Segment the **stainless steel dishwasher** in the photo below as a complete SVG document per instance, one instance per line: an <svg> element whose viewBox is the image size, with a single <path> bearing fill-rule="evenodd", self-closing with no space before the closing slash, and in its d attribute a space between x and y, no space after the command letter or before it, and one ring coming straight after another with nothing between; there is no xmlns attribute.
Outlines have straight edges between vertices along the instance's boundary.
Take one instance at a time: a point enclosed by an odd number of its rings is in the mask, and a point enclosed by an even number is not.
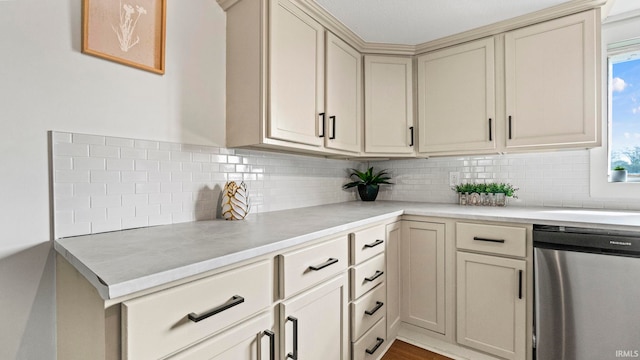
<svg viewBox="0 0 640 360"><path fill-rule="evenodd" d="M533 235L534 257L534 360L601 360L627 358L640 358L640 232L615 231L569 227L534 225Z"/></svg>

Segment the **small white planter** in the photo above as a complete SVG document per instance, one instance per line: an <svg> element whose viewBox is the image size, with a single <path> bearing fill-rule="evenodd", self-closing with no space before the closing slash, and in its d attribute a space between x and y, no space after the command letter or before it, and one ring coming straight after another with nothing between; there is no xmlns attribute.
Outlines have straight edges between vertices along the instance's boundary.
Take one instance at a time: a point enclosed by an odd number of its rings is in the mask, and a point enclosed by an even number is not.
<svg viewBox="0 0 640 360"><path fill-rule="evenodd" d="M612 170L611 173L611 182L626 182L627 180L627 170Z"/></svg>

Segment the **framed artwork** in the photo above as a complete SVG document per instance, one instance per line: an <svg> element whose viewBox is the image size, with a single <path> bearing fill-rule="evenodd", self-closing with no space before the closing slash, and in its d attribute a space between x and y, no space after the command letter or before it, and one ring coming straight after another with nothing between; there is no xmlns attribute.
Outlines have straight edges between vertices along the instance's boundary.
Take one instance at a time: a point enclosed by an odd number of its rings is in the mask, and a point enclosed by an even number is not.
<svg viewBox="0 0 640 360"><path fill-rule="evenodd" d="M83 19L82 52L130 66L160 74L164 74L165 68L165 36L166 14L166 0L83 0Z"/></svg>

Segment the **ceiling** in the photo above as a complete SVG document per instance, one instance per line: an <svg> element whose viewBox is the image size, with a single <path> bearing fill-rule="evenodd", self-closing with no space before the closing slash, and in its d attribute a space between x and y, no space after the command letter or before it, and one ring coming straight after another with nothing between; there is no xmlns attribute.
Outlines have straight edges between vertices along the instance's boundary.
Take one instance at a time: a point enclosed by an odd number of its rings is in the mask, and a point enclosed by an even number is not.
<svg viewBox="0 0 640 360"><path fill-rule="evenodd" d="M414 45L419 44L512 18L571 1L570 0L433 0L316 0L316 2L367 42ZM616 0L609 15L615 15L640 8L640 0Z"/></svg>

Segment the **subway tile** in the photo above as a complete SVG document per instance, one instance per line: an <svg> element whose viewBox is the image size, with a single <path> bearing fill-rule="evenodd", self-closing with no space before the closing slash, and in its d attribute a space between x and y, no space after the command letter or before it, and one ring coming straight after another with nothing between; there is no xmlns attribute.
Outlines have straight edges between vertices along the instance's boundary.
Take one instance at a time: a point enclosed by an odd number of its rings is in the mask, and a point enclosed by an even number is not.
<svg viewBox="0 0 640 360"><path fill-rule="evenodd" d="M153 204L149 205L135 206L136 212L136 217L149 216L153 216L160 215L160 209L161 205L159 204Z"/></svg>
<svg viewBox="0 0 640 360"><path fill-rule="evenodd" d="M181 164L180 162L162 161L160 163L160 171L165 172L178 172L182 170Z"/></svg>
<svg viewBox="0 0 640 360"><path fill-rule="evenodd" d="M124 183L137 183L146 182L148 178L148 173L145 171L124 171L122 172L121 173L121 182Z"/></svg>
<svg viewBox="0 0 640 360"><path fill-rule="evenodd" d="M134 147L136 148L157 150L159 147L159 142L155 141L139 140L135 140L134 143Z"/></svg>
<svg viewBox="0 0 640 360"><path fill-rule="evenodd" d="M106 162L106 169L109 170L130 171L134 171L134 160L130 159L107 159Z"/></svg>
<svg viewBox="0 0 640 360"><path fill-rule="evenodd" d="M118 195L99 195L91 196L91 208L109 208L118 207L122 205L121 195L117 194Z"/></svg>
<svg viewBox="0 0 640 360"><path fill-rule="evenodd" d="M74 222L74 212L70 210L66 210L68 211L56 211L55 214L56 224L73 224Z"/></svg>
<svg viewBox="0 0 640 360"><path fill-rule="evenodd" d="M89 146L85 144L63 143L57 143L53 145L53 152L54 156L62 156L81 157L85 157L89 156Z"/></svg>
<svg viewBox="0 0 640 360"><path fill-rule="evenodd" d="M160 165L159 161L151 160L135 160L135 170L137 171L141 171L158 172L160 169Z"/></svg>
<svg viewBox="0 0 640 360"><path fill-rule="evenodd" d="M174 151L180 151L181 147L181 145L177 143L174 143L160 142L158 148L159 150Z"/></svg>
<svg viewBox="0 0 640 360"><path fill-rule="evenodd" d="M80 183L73 185L74 189L74 196L98 196L106 194L106 184L98 183Z"/></svg>
<svg viewBox="0 0 640 360"><path fill-rule="evenodd" d="M116 183L120 182L120 171L111 171L91 170L90 173L90 182L95 183Z"/></svg>
<svg viewBox="0 0 640 360"><path fill-rule="evenodd" d="M147 157L147 152L145 149L133 148L122 148L120 151L120 157L123 159L146 159Z"/></svg>
<svg viewBox="0 0 640 360"><path fill-rule="evenodd" d="M104 221L91 222L91 232L95 234L96 233L108 232L113 231L122 230L121 223L121 218L115 219L108 219Z"/></svg>
<svg viewBox="0 0 640 360"><path fill-rule="evenodd" d="M220 164L219 171L227 173L228 172L234 172L235 170L235 166L237 165L231 164Z"/></svg>
<svg viewBox="0 0 640 360"><path fill-rule="evenodd" d="M151 226L164 225L171 224L172 222L172 218L170 214L162 214L158 215L153 215L148 217L148 225Z"/></svg>
<svg viewBox="0 0 640 360"><path fill-rule="evenodd" d="M103 136L92 135L80 134L73 134L73 143L78 144L100 145L104 145L105 143L105 137Z"/></svg>
<svg viewBox="0 0 640 360"><path fill-rule="evenodd" d="M134 194L135 192L135 187L133 183L110 183L108 184L107 185L107 194L110 195L121 194L119 195L130 194Z"/></svg>
<svg viewBox="0 0 640 360"><path fill-rule="evenodd" d="M126 195L122 195L122 206L138 206L147 205L148 203L148 195L146 194L124 194Z"/></svg>
<svg viewBox="0 0 640 360"><path fill-rule="evenodd" d="M55 183L53 186L55 198L57 199L71 197L73 196L73 184L71 183Z"/></svg>
<svg viewBox="0 0 640 360"><path fill-rule="evenodd" d="M182 171L185 172L201 172L202 170L202 163L186 162L188 163L182 163Z"/></svg>
<svg viewBox="0 0 640 360"><path fill-rule="evenodd" d="M148 218L145 216L141 216L143 217L123 218L121 219L122 227L122 229L129 229L147 227L148 225Z"/></svg>
<svg viewBox="0 0 640 360"><path fill-rule="evenodd" d="M85 158L79 157L73 158L73 168L77 170L105 170L105 159L101 158L89 157Z"/></svg>
<svg viewBox="0 0 640 360"><path fill-rule="evenodd" d="M135 216L135 206L119 206L121 207L107 208L107 219L113 219L130 218Z"/></svg>
<svg viewBox="0 0 640 360"><path fill-rule="evenodd" d="M135 143L133 139L120 138L110 137L106 137L105 142L106 145L109 146L125 148L129 148L134 147Z"/></svg>
<svg viewBox="0 0 640 360"><path fill-rule="evenodd" d="M175 182L192 181L192 174L189 172L172 172L171 175L171 182Z"/></svg>
<svg viewBox="0 0 640 360"><path fill-rule="evenodd" d="M214 155L216 154L212 155L211 161L217 163L226 163L227 161L227 155Z"/></svg>
<svg viewBox="0 0 640 360"><path fill-rule="evenodd" d="M182 204L183 203L179 202L178 203L160 204L161 206L161 213L162 215L173 214L181 213L182 211Z"/></svg>
<svg viewBox="0 0 640 360"><path fill-rule="evenodd" d="M91 231L91 223L75 223L71 224L55 224L55 238L61 238L82 235L89 234Z"/></svg>
<svg viewBox="0 0 640 360"><path fill-rule="evenodd" d="M171 203L171 194L169 193L151 193L153 194L149 194L148 200L150 205L151 204L167 204Z"/></svg>
<svg viewBox="0 0 640 360"><path fill-rule="evenodd" d="M206 153L193 153L192 156L192 161L197 162L210 162L211 160L211 155Z"/></svg>
<svg viewBox="0 0 640 360"><path fill-rule="evenodd" d="M182 190L182 183L180 182L172 182L170 183L161 183L161 192L164 193L172 193L181 192Z"/></svg>
<svg viewBox="0 0 640 360"><path fill-rule="evenodd" d="M148 174L148 182L170 182L171 180L171 173L169 172L151 172L149 173Z"/></svg>
<svg viewBox="0 0 640 360"><path fill-rule="evenodd" d="M89 156L93 157L116 158L120 157L120 147L111 146L95 145L90 145L89 150Z"/></svg>
<svg viewBox="0 0 640 360"><path fill-rule="evenodd" d="M164 150L148 150L147 153L147 159L150 160L154 160L167 161L171 160L171 155L170 151Z"/></svg>
<svg viewBox="0 0 640 360"><path fill-rule="evenodd" d="M171 160L173 161L186 162L190 162L191 160L191 154L190 152L172 151L171 152Z"/></svg>
<svg viewBox="0 0 640 360"><path fill-rule="evenodd" d="M74 222L78 223L85 222L95 222L106 221L106 208L90 208L92 209L78 210L74 211Z"/></svg>
<svg viewBox="0 0 640 360"><path fill-rule="evenodd" d="M136 187L136 193L138 194L142 194L159 193L160 191L160 183L139 183L135 185Z"/></svg>
<svg viewBox="0 0 640 360"><path fill-rule="evenodd" d="M85 170L56 170L55 172L54 181L57 183L89 183L89 171Z"/></svg>
<svg viewBox="0 0 640 360"><path fill-rule="evenodd" d="M52 141L54 144L59 143L71 143L72 141L72 134L70 133L56 132L52 132Z"/></svg>

